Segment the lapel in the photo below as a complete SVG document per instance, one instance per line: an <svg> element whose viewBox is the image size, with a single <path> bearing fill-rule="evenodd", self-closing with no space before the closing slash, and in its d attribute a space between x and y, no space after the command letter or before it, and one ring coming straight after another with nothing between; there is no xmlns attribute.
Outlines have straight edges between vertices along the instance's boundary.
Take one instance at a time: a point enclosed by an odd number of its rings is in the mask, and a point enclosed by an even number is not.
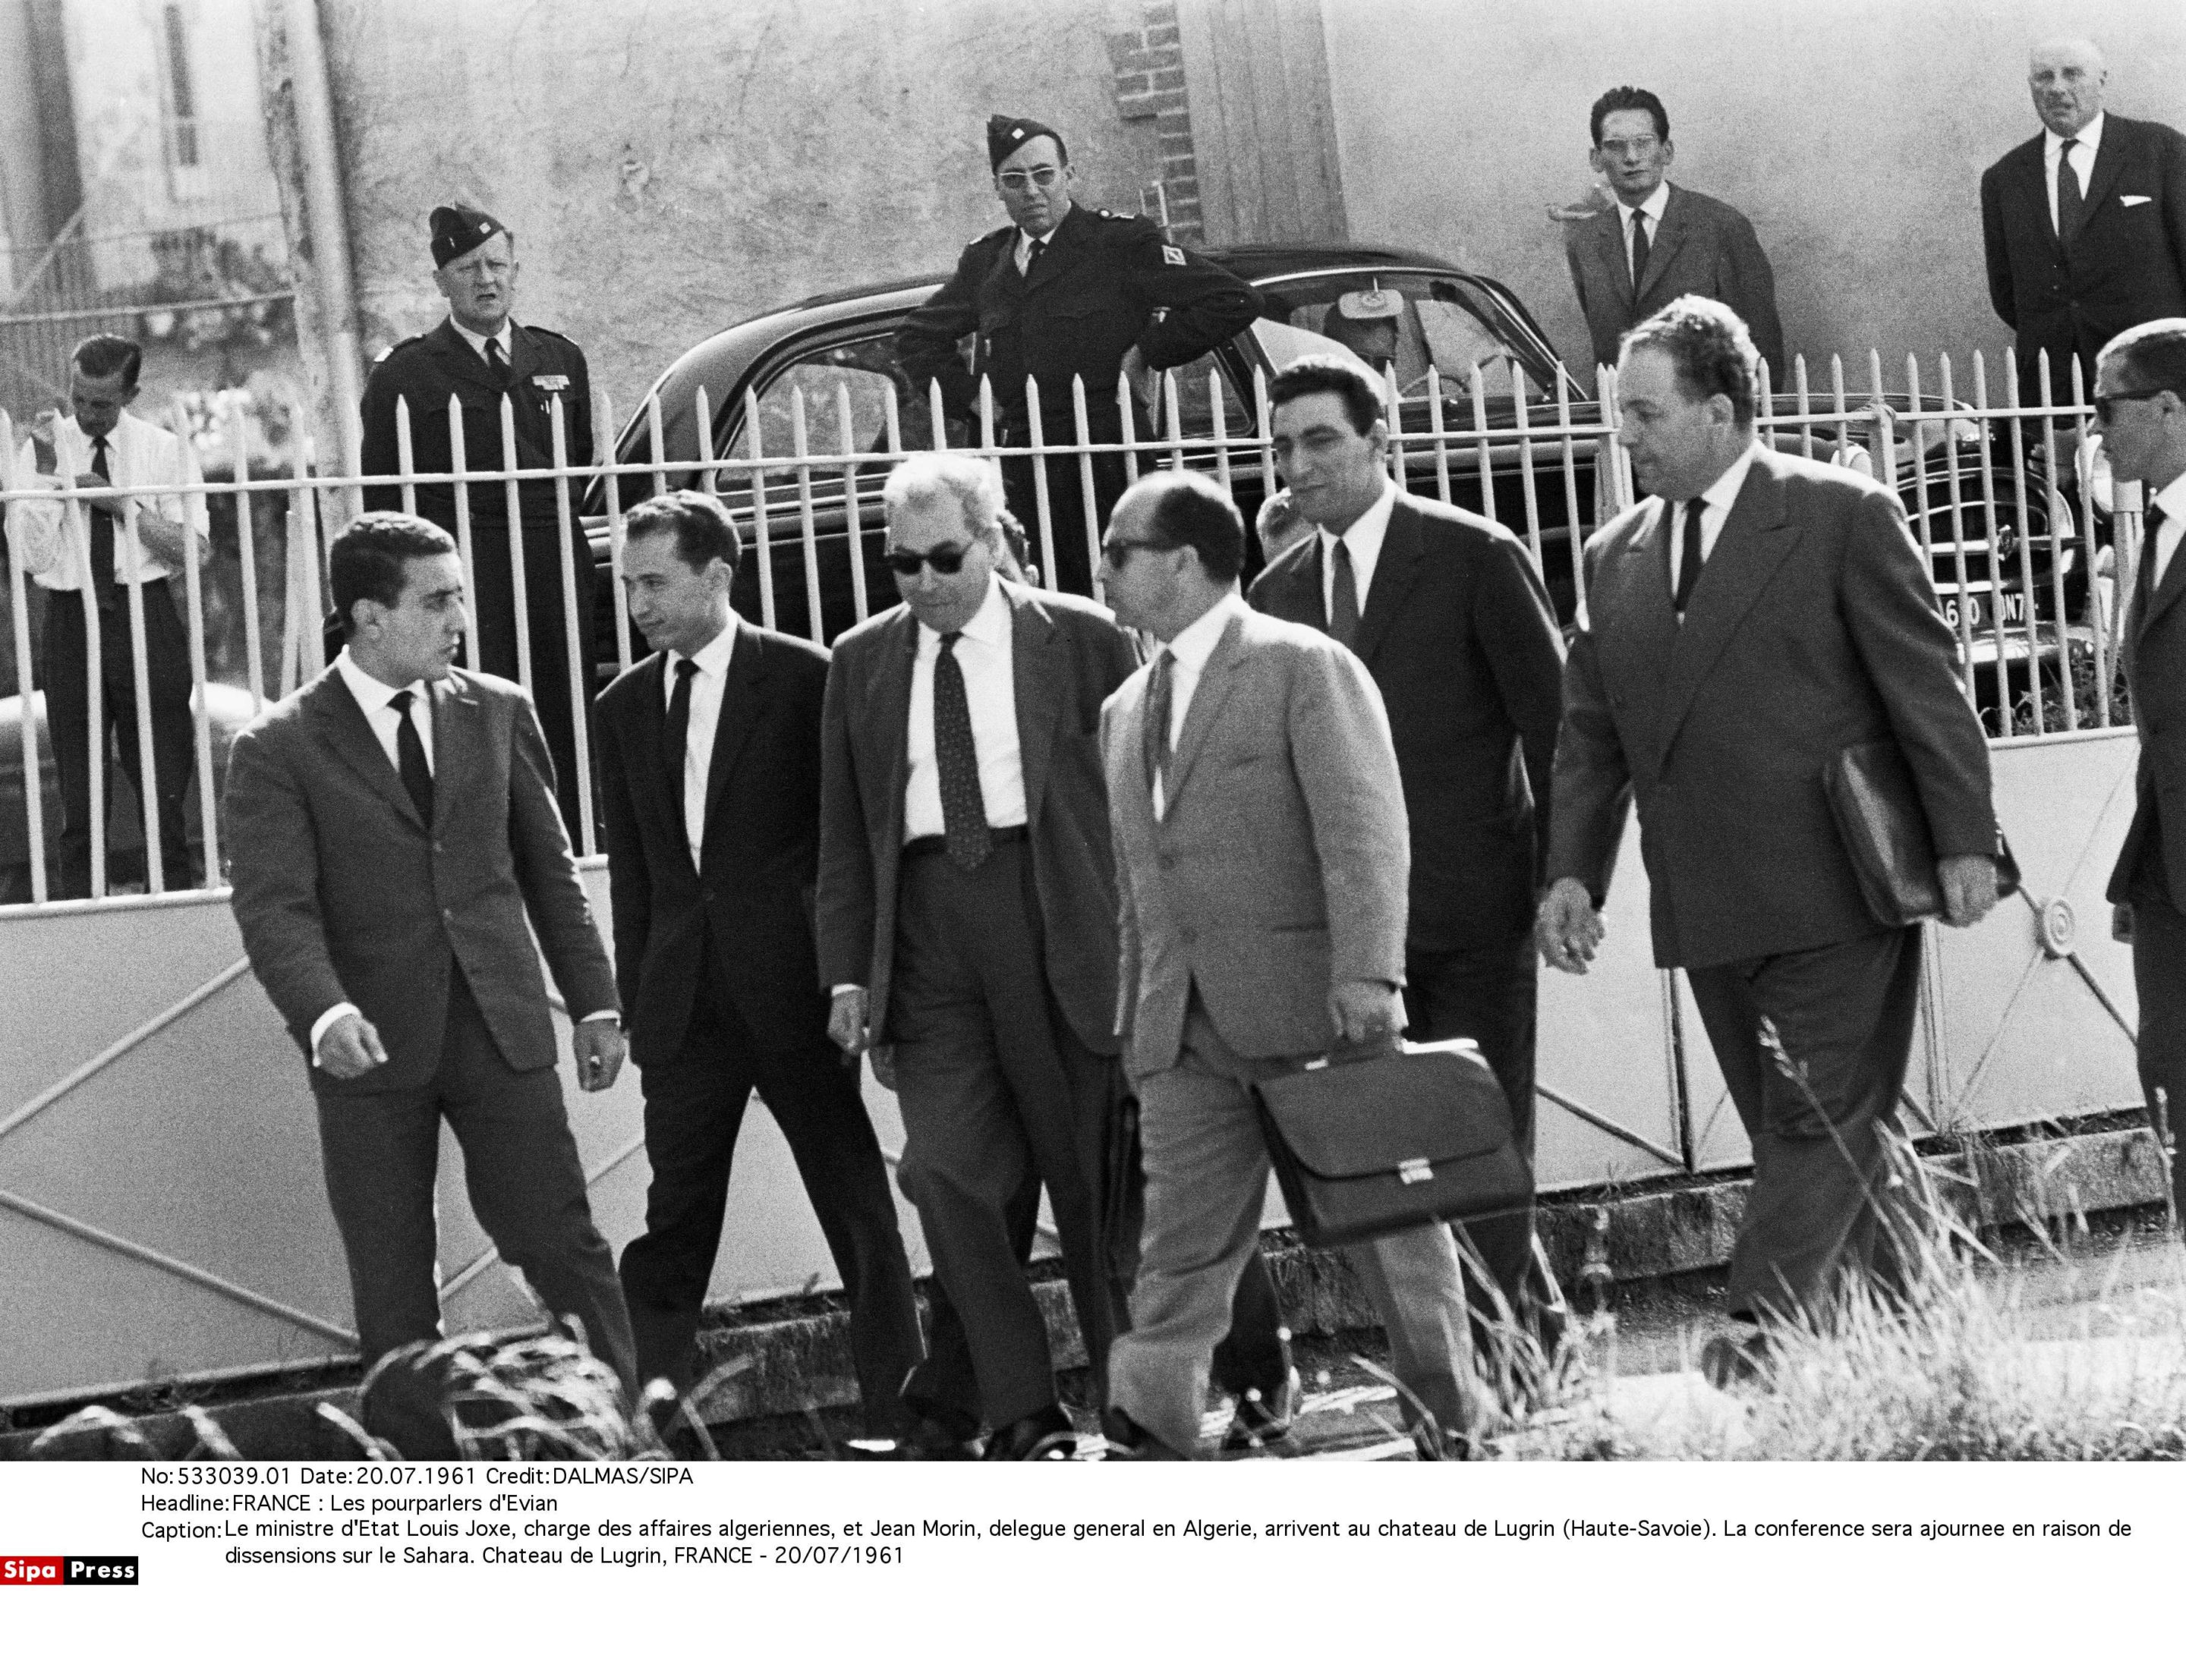
<svg viewBox="0 0 2186 1680"><path fill-rule="evenodd" d="M1400 494L1391 513L1369 591L1354 652L1362 662L1369 664L1425 568L1424 518Z"/></svg>
<svg viewBox="0 0 2186 1680"><path fill-rule="evenodd" d="M706 842L719 832L718 814L726 786L763 708L765 675L764 643L756 630L740 619L737 627L714 739L704 801Z"/></svg>
<svg viewBox="0 0 2186 1680"><path fill-rule="evenodd" d="M2023 151L2023 166L2015 171L2012 185L2021 200L2021 219L2038 229L2053 257L2061 258L2063 249L2050 215L2044 136L2039 133Z"/></svg>
<svg viewBox="0 0 2186 1680"><path fill-rule="evenodd" d="M1269 569L1264 591L1271 614L1326 632L1328 629L1321 582L1320 544L1317 528L1308 527L1308 535Z"/></svg>
<svg viewBox="0 0 2186 1680"><path fill-rule="evenodd" d="M1662 278L1690 229L1690 195L1672 184L1661 221L1651 243L1650 255L1634 300L1635 305L1648 294L1650 288Z"/></svg>
<svg viewBox="0 0 2186 1680"><path fill-rule="evenodd" d="M1613 204L1598 213L1587 227L1586 236L1594 242L1595 265L1604 271L1610 284L1628 315L1633 309L1634 296L1623 239L1623 224L1621 211Z"/></svg>
<svg viewBox="0 0 2186 1680"><path fill-rule="evenodd" d="M883 637L868 683L866 715L872 719L883 736L878 743L884 777L883 798L881 802L882 832L898 850L902 845L905 802L908 776L907 737L911 680L919 634L918 622L907 608L899 608L902 620Z"/></svg>
<svg viewBox="0 0 2186 1680"><path fill-rule="evenodd" d="M2083 200L2083 216L2079 232L2082 236L2104 208L2116 201L2117 183L2125 165L2125 153L2130 140L2122 120L2112 115L2105 118L2104 143L2098 150Z"/></svg>
<svg viewBox="0 0 2186 1680"><path fill-rule="evenodd" d="M509 387L513 390L522 382L542 368L543 360L536 340L518 324L512 325L509 363Z"/></svg>
<svg viewBox="0 0 2186 1680"><path fill-rule="evenodd" d="M1090 213L1074 204L1055 231L1029 274L1021 277L1021 283L1028 294L1041 291L1084 259L1087 248L1080 235L1090 228ZM1013 240L1009 261L1011 271L1015 272Z"/></svg>
<svg viewBox="0 0 2186 1680"><path fill-rule="evenodd" d="M625 762L625 773L642 783L665 831L680 843L687 842L681 814L670 793L664 757L666 686L670 669L669 655L657 650L639 667L638 686L632 697L633 748Z"/></svg>
<svg viewBox="0 0 2186 1680"><path fill-rule="evenodd" d="M2136 642L2155 620L2169 610L2186 591L2186 566L2180 562L2186 557L2186 544L2174 552L2160 585L2150 590L2149 578L2154 558L2152 547L2143 554L2137 573L2134 600L2139 609L2132 639Z"/></svg>
<svg viewBox="0 0 2186 1680"><path fill-rule="evenodd" d="M474 394L474 400L496 406L504 389L495 381L485 362L457 333L451 319L446 319L425 338L435 359L451 384Z"/></svg>
<svg viewBox="0 0 2186 1680"><path fill-rule="evenodd" d="M1772 456L1765 451L1757 456L1690 599L1684 622L1676 631L1670 658L1658 735L1659 746L1665 753L1701 685L1726 649L1736 630L1799 540L1799 532L1786 523L1785 484L1774 468ZM1668 512L1666 503L1662 516L1662 587L1656 594L1667 603Z"/></svg>
<svg viewBox="0 0 2186 1680"><path fill-rule="evenodd" d="M433 777L434 793L434 829L446 827L449 810L476 771L478 757L478 702L475 695L451 678L428 684L434 731Z"/></svg>
<svg viewBox="0 0 2186 1680"><path fill-rule="evenodd" d="M316 714L317 726L336 753L382 798L423 830L424 824L356 698L338 671L329 666L304 701ZM443 745L440 706L436 694L434 719L436 751Z"/></svg>
<svg viewBox="0 0 2186 1680"><path fill-rule="evenodd" d="M1067 651L1060 646L1061 636L1052 616L1031 593L1005 581L1001 586L1012 611L1012 687L1021 761L1021 776L1029 822L1038 824L1062 699L1068 681Z"/></svg>
<svg viewBox="0 0 2186 1680"><path fill-rule="evenodd" d="M1659 761L1659 738L1655 725L1678 632L1668 585L1668 533L1671 523L1668 504L1656 499L1630 533L1616 563L1596 569L1585 618L1591 625L1609 632L1601 655L1628 672L1623 688L1640 714L1630 738L1649 744L1651 771Z"/></svg>
<svg viewBox="0 0 2186 1680"><path fill-rule="evenodd" d="M1235 669L1243 658L1242 614L1233 614L1202 672L1185 718L1176 748L1171 758L1169 778L1164 787L1164 809L1169 815L1174 814L1189 774L1227 703L1235 685Z"/></svg>

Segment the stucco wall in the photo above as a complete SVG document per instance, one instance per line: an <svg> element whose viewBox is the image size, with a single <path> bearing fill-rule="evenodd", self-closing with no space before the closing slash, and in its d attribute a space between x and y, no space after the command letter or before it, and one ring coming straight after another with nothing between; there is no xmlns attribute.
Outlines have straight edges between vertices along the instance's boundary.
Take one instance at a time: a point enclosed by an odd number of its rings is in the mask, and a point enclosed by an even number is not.
<svg viewBox="0 0 2186 1680"><path fill-rule="evenodd" d="M1135 210L1140 183L1161 173L1154 122L1119 120L1106 33L1141 21L1137 0L1036 5L986 0L906 6L899 0L843 0L825 7L772 0L326 0L322 12L335 96L367 355L437 322L445 309L431 287L424 217L434 204L458 195L491 210L519 233L518 316L569 333L622 413L672 356L719 327L814 292L948 268L966 241L1002 221L985 163L983 126L992 110L1042 115L1069 136L1088 202Z"/></svg>
<svg viewBox="0 0 2186 1680"><path fill-rule="evenodd" d="M1672 180L1730 201L1750 216L1774 266L1790 352L1859 358L1875 345L1901 376L1907 351L1965 353L2009 344L1987 299L1977 182L1987 165L2038 129L2025 82L2027 45L2061 29L2093 34L2110 59L2109 109L2186 127L2186 8L2142 0L2088 0L2071 8L1989 0L1661 0L1644 8L1584 0L1515 8L1504 0L1325 0L1324 14L1345 205L1354 238L1395 241L1471 261L1517 288L1568 358L1588 359L1588 341L1549 206L1580 199L1589 188L1588 111L1595 97L1621 82L1652 88L1667 104L1677 154Z"/></svg>

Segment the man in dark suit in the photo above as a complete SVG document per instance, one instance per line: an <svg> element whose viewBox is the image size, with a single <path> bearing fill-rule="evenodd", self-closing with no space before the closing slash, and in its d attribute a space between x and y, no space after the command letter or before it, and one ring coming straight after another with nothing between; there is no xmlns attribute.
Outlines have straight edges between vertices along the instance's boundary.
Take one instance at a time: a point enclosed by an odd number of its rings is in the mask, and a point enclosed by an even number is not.
<svg viewBox="0 0 2186 1680"><path fill-rule="evenodd" d="M2138 480L2145 505L2145 536L2132 582L2125 658L2140 748L2135 814L2108 887L2117 933L2131 942L2138 1007L2138 1061L2151 1123L2162 1115L2175 1138L2186 1087L2186 614L2175 610L2186 587L2186 568L2178 563L2182 535L2186 533L2186 318L2171 317L2142 324L2112 340L2101 352L2094 389L2095 425L2117 481ZM2178 1179L2178 1200L2186 1206L2186 1174Z"/></svg>
<svg viewBox="0 0 2186 1680"><path fill-rule="evenodd" d="M1203 356L1249 325L1258 311L1252 288L1221 267L1172 242L1162 227L1143 217L1075 204L1078 176L1061 135L1043 122L995 115L985 134L995 187L1010 222L964 248L950 280L904 321L896 344L922 412L931 381L939 380L948 417L971 428L978 426L979 381L990 380L1000 445L1020 449L1032 443L1025 381L1037 380L1043 445L1053 448L1077 443L1072 380L1084 379L1088 443L1120 443L1119 375L1131 385L1135 435L1145 439L1155 431L1147 403L1154 374ZM1078 463L1067 456L1044 463L1053 551L1036 556L1042 574L1054 588L1090 595L1095 535L1128 479L1121 453L1093 455L1093 507L1086 507ZM1003 466L1009 504L1036 539L1041 529L1034 458L1009 456ZM968 370L958 347L968 336L974 351Z"/></svg>
<svg viewBox="0 0 2186 1680"><path fill-rule="evenodd" d="M519 1268L552 1312L578 1318L593 1349L636 1392L631 1330L609 1251L591 1220L584 1174L564 1112L541 952L568 1005L581 1089L607 1089L623 1061L614 978L577 875L555 804L545 745L530 704L513 684L452 668L465 625L462 564L445 533L408 515L365 514L331 546L332 597L350 632L348 647L321 676L267 712L234 741L225 792L233 909L253 970L308 1060L329 1196L348 1259L362 1356L367 1366L395 1347L440 1336L434 1187L439 1126L445 1117L463 1151L473 1208L506 1263Z"/></svg>
<svg viewBox="0 0 2186 1680"><path fill-rule="evenodd" d="M456 467L450 399L460 403L463 465L473 473L554 467L558 423L567 464L581 467L593 460L588 372L583 352L565 336L512 318L518 268L512 232L490 214L458 204L436 208L429 217L434 284L449 303L450 316L433 331L395 344L373 366L362 397L362 468L366 475L394 475L403 470L398 404L406 401L414 471L447 474ZM414 510L454 536L467 506L470 535L474 630L479 669L522 683L530 695L548 744L563 818L581 854L595 848L580 820L580 787L589 787L588 754L578 748L593 688L593 573L588 541L573 512L578 496L543 479L521 481L513 518L507 487L500 483L417 485ZM364 506L385 512L406 508L403 486L367 486ZM503 399L512 408L515 455L503 458Z"/></svg>
<svg viewBox="0 0 2186 1680"><path fill-rule="evenodd" d="M852 1055L874 1048L877 1068L892 1071L907 1136L898 1181L918 1210L950 1314L935 1318L933 1352L905 1393L922 1424L912 1449L939 1457L961 1452L983 1420L991 1429L988 1458L1067 1456L1074 1436L1057 1399L1045 1326L1021 1266L1029 1235L1029 1179L1045 1184L1084 1343L1096 1371L1105 1361L1113 1318L1101 1232L1108 1119L1117 1093L1113 1008L1116 939L1107 820L1093 736L1101 703L1136 664L1131 640L1092 602L1025 589L995 577L1003 491L993 466L967 455L916 456L892 472L886 488L888 552L905 601L846 634L834 647L825 697L818 932L821 981L832 990L830 1037Z"/></svg>
<svg viewBox="0 0 2186 1680"><path fill-rule="evenodd" d="M783 1130L844 1284L867 1436L897 1436L900 1390L922 1354L916 1307L883 1158L860 1093L858 1077L827 1038L827 1004L819 985L811 921L818 848L821 708L828 659L821 649L743 623L729 603L741 548L733 523L714 497L679 490L643 503L630 513L621 563L631 615L655 652L619 678L597 701L603 817L609 858L617 972L633 1058L642 1069L650 1167L646 1233L624 1249L619 1268L637 1341L640 1377L691 1385L694 1339L722 1228L733 1150L754 1086Z"/></svg>
<svg viewBox="0 0 2186 1680"><path fill-rule="evenodd" d="M1776 388L1785 386L1791 378L1774 294L1773 271L1746 216L1719 200L1669 184L1663 176L1675 158L1667 112L1659 97L1644 89L1622 86L1602 95L1590 109L1591 166L1606 179L1616 202L1595 214L1567 222L1567 256L1579 303L1587 320L1596 366L1614 366L1623 333L1673 299L1692 294L1720 300L1745 320Z"/></svg>
<svg viewBox="0 0 2186 1680"><path fill-rule="evenodd" d="M1683 968L1754 1152L1753 1182L1730 1265L1730 1312L1747 1321L1828 1311L1841 1275L1876 1264L1887 1277L1899 1205L1889 1186L1886 1144L1911 1046L1921 957L1920 929L1881 925L1869 910L1824 791L1824 774L1848 746L1890 740L1902 750L1934 841L1948 922L1966 927L1994 905L1996 835L1986 742L1955 677L1956 652L1896 497L1864 477L1763 449L1755 434L1756 352L1740 322L1720 303L1685 298L1634 329L1618 364L1621 439L1648 497L1596 534L1585 550L1586 604L1567 666L1540 938L1548 961L1583 973L1603 933L1600 917L1628 804L1637 796L1657 966ZM1718 1381L1755 1369L1766 1350L1757 1332L1711 1346L1705 1364ZM1787 1076L1759 1039L1769 1022L1805 1083Z"/></svg>
<svg viewBox="0 0 2186 1680"><path fill-rule="evenodd" d="M1990 292L1996 312L2015 332L2021 401L2038 400L2038 356L2047 352L2053 397L2071 400L2075 358L2089 391L2099 349L2127 328L2150 319L2186 314L2186 137L2165 125L2105 114L2107 70L2099 48L2084 39L2060 39L2036 47L2030 58L2029 87L2046 132L2010 151L1981 176L1981 202Z"/></svg>
<svg viewBox="0 0 2186 1680"><path fill-rule="evenodd" d="M1505 1088L1522 1150L1533 1152L1537 968L1532 926L1546 843L1551 770L1561 703L1562 643L1546 591L1524 547L1510 530L1476 514L1401 492L1384 469L1388 434L1379 392L1358 370L1331 357L1292 362L1270 385L1275 458L1295 512L1313 535L1262 571L1248 594L1256 609L1330 633L1365 662L1386 706L1403 784L1411 854L1405 960L1407 1033L1420 1040L1471 1037ZM1531 1209L1469 1222L1469 1232L1505 1297L1553 1344L1561 1329L1561 1296L1533 1241ZM1493 1303L1475 1291L1475 1304L1494 1320Z"/></svg>

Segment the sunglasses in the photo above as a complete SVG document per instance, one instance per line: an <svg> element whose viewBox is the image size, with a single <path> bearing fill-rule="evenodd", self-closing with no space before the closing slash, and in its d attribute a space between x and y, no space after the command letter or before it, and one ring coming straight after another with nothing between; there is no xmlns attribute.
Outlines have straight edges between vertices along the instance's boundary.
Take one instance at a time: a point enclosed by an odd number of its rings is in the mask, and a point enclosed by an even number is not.
<svg viewBox="0 0 2186 1680"><path fill-rule="evenodd" d="M2165 394L2165 387L2157 389L2097 395L2092 400L2092 406L2098 419L2106 426L2114 420L2116 406L2123 402L2150 400Z"/></svg>
<svg viewBox="0 0 2186 1680"><path fill-rule="evenodd" d="M955 576L960 572L972 546L944 546L923 552L904 549L891 549L883 556L894 573L905 578L915 576L923 566L929 566L938 576Z"/></svg>

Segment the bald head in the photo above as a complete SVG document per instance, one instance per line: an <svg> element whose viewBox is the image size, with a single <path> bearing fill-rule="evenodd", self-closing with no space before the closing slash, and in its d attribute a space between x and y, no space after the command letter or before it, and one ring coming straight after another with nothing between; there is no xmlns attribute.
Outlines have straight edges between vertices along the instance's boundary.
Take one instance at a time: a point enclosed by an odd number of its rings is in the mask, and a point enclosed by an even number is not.
<svg viewBox="0 0 2186 1680"><path fill-rule="evenodd" d="M2037 115L2048 129L2061 137L2074 137L2101 112L2107 79L2107 66L2099 47L2085 37L2061 37L2037 45L2030 53L2029 87Z"/></svg>

